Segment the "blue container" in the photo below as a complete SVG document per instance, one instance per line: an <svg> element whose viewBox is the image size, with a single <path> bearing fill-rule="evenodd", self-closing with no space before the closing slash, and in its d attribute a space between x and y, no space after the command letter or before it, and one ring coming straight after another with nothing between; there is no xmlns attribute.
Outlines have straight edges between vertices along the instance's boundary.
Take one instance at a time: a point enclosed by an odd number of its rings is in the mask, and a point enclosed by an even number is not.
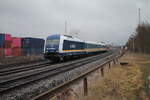
<svg viewBox="0 0 150 100"><path fill-rule="evenodd" d="M23 55L41 55L43 53L44 49L44 44L45 40L44 39L34 38L22 38L22 43Z"/></svg>
<svg viewBox="0 0 150 100"><path fill-rule="evenodd" d="M5 39L5 34L1 34L0 32L0 48L4 47Z"/></svg>
<svg viewBox="0 0 150 100"><path fill-rule="evenodd" d="M23 45L22 43L22 48L42 48L40 49L44 48L44 44L45 40L44 39L32 38L23 38L22 41Z"/></svg>
<svg viewBox="0 0 150 100"><path fill-rule="evenodd" d="M31 48L24 48L23 47L22 52L24 56L37 55L42 55L44 51L43 49L37 49L33 48L35 49Z"/></svg>
<svg viewBox="0 0 150 100"><path fill-rule="evenodd" d="M23 48L22 51L22 55L26 56L31 55L31 53L30 49Z"/></svg>

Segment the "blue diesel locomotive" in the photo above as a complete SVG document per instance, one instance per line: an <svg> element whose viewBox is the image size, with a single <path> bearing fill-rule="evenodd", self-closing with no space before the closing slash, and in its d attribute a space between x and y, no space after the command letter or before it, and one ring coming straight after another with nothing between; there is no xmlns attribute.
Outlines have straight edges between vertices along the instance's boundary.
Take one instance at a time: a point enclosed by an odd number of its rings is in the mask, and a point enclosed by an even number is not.
<svg viewBox="0 0 150 100"><path fill-rule="evenodd" d="M65 35L55 34L57 35L52 35L47 37L45 48L45 53L44 57L47 59L54 61L62 60L74 57L78 57L92 54L102 52L106 52L107 50L107 49L106 45L105 45L101 43L90 42L81 40L77 38L71 36Z"/></svg>

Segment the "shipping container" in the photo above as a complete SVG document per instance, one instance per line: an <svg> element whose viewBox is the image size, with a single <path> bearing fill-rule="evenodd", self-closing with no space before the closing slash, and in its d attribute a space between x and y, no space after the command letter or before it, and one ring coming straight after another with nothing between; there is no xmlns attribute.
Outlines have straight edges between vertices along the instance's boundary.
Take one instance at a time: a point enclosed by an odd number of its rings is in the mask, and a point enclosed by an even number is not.
<svg viewBox="0 0 150 100"><path fill-rule="evenodd" d="M39 49L31 48L26 48L22 49L22 55L26 56L33 55L42 55L44 51L43 49Z"/></svg>
<svg viewBox="0 0 150 100"><path fill-rule="evenodd" d="M6 34L1 34L0 32L0 48L4 47L5 35Z"/></svg>
<svg viewBox="0 0 150 100"><path fill-rule="evenodd" d="M22 51L22 55L25 56L33 55L31 49L32 48L23 48Z"/></svg>
<svg viewBox="0 0 150 100"><path fill-rule="evenodd" d="M5 34L5 40L9 40L10 42L11 38L11 34Z"/></svg>
<svg viewBox="0 0 150 100"><path fill-rule="evenodd" d="M21 38L16 37L12 37L12 48L20 47L20 49L22 45L22 41Z"/></svg>
<svg viewBox="0 0 150 100"><path fill-rule="evenodd" d="M44 48L44 44L45 40L44 39L34 38L23 38L22 40L22 44L23 48Z"/></svg>
<svg viewBox="0 0 150 100"><path fill-rule="evenodd" d="M12 54L12 49L10 48L5 48L5 56L11 56Z"/></svg>
<svg viewBox="0 0 150 100"><path fill-rule="evenodd" d="M5 39L4 40L4 48L9 48L7 49L11 48L12 42L11 35L9 34L4 34Z"/></svg>
<svg viewBox="0 0 150 100"><path fill-rule="evenodd" d="M22 45L23 55L41 55L43 52L44 48L44 44L45 40L44 39L32 38L23 38L22 41Z"/></svg>
<svg viewBox="0 0 150 100"><path fill-rule="evenodd" d="M4 49L2 48L0 48L0 57L4 56Z"/></svg>
<svg viewBox="0 0 150 100"><path fill-rule="evenodd" d="M22 56L22 51L20 47L14 47L16 48L12 48L12 55L15 56Z"/></svg>
<svg viewBox="0 0 150 100"><path fill-rule="evenodd" d="M10 40L5 40L5 44L4 48L11 48L12 46L12 41Z"/></svg>
<svg viewBox="0 0 150 100"><path fill-rule="evenodd" d="M40 49L39 48L35 49L31 49L31 52L35 55L39 55L43 54L44 49Z"/></svg>

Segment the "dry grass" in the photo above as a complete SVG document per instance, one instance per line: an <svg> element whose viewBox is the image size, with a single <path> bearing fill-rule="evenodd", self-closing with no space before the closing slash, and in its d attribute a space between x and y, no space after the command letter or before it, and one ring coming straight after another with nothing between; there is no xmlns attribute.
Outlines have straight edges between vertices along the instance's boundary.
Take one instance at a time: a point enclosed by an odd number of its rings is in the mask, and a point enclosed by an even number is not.
<svg viewBox="0 0 150 100"><path fill-rule="evenodd" d="M129 53L125 55L120 61L124 61L129 63L129 65L123 66L122 66L118 64L114 66L109 70L105 70L105 74L104 78L101 77L99 71L98 71L88 78L91 81L87 81L89 82L89 95L87 96L83 96L83 93L82 88L76 89L74 94L74 92L72 92L72 96L69 97L68 100L149 100L149 95L147 91L146 91L147 89L145 85L145 81L147 81L142 77L147 77L146 75L144 76L145 72L145 71L142 66L144 66L144 64L148 64L148 62L150 66L150 56L146 55L136 54L131 54ZM149 69L148 74L150 74L150 70ZM149 67L144 67L147 68Z"/></svg>

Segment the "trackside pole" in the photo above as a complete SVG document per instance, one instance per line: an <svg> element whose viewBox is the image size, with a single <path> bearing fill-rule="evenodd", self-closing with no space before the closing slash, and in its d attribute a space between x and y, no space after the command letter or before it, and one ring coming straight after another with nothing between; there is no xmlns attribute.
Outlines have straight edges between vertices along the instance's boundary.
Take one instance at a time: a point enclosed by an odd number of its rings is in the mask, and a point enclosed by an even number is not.
<svg viewBox="0 0 150 100"><path fill-rule="evenodd" d="M109 60L109 68L110 70L111 63Z"/></svg>
<svg viewBox="0 0 150 100"><path fill-rule="evenodd" d="M84 90L84 95L87 96L88 94L88 88L87 77L85 77L84 80L83 84Z"/></svg>
<svg viewBox="0 0 150 100"><path fill-rule="evenodd" d="M101 74L103 78L104 75L104 69L102 65L101 70Z"/></svg>
<svg viewBox="0 0 150 100"><path fill-rule="evenodd" d="M116 64L115 60L113 60L114 66Z"/></svg>

